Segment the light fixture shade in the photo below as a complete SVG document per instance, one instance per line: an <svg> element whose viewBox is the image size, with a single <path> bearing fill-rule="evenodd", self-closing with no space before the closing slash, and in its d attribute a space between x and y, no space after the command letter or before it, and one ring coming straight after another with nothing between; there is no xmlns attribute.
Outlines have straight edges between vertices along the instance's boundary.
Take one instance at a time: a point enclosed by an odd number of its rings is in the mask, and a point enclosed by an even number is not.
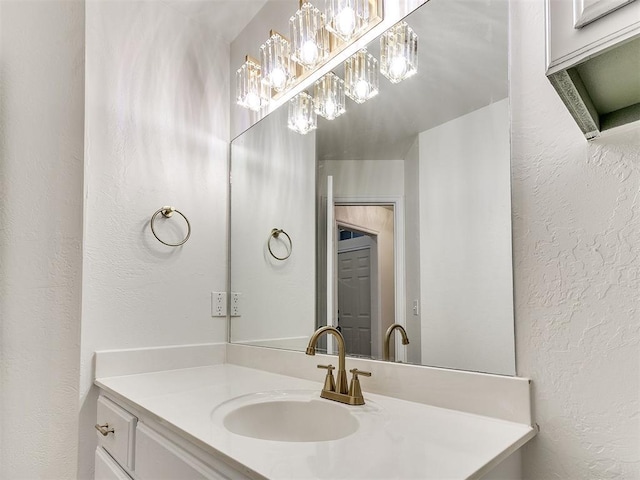
<svg viewBox="0 0 640 480"><path fill-rule="evenodd" d="M261 81L261 68L259 63L255 60L247 56L244 64L236 71L236 96L237 104L253 111L259 111L269 102L270 96Z"/></svg>
<svg viewBox="0 0 640 480"><path fill-rule="evenodd" d="M261 79L263 83L267 88L271 88L277 92L283 92L295 79L295 65L291 59L290 41L277 32L271 30L271 36L260 48L261 72Z"/></svg>
<svg viewBox="0 0 640 480"><path fill-rule="evenodd" d="M318 9L308 2L303 2L299 9L289 20L290 30L292 54L292 59L304 67L310 69L322 62L329 56L329 35L326 29L324 15Z"/></svg>
<svg viewBox="0 0 640 480"><path fill-rule="evenodd" d="M417 72L418 64L418 37L408 24L402 21L385 32L380 39L380 72L393 83L397 83L413 75Z"/></svg>
<svg viewBox="0 0 640 480"><path fill-rule="evenodd" d="M288 120L288 128L300 134L305 134L317 128L317 117L314 109L313 98L305 92L302 92L289 101Z"/></svg>
<svg viewBox="0 0 640 480"><path fill-rule="evenodd" d="M314 98L315 112L328 120L332 120L345 113L345 96L344 81L331 72L324 76L314 84Z"/></svg>
<svg viewBox="0 0 640 480"><path fill-rule="evenodd" d="M378 94L379 81L378 78L378 62L366 49L362 49L345 61L345 91L346 95L357 103L362 103Z"/></svg>
<svg viewBox="0 0 640 480"><path fill-rule="evenodd" d="M348 41L368 27L370 22L370 15L369 0L325 0L326 7L325 11L326 15L327 29L343 40Z"/></svg>

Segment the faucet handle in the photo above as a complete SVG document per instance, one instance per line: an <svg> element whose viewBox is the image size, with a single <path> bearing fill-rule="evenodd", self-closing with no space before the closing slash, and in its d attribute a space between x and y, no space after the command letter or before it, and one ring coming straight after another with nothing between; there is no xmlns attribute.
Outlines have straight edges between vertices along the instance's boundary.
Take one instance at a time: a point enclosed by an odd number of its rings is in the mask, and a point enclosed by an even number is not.
<svg viewBox="0 0 640 480"><path fill-rule="evenodd" d="M350 370L350 373L352 373L354 379L357 379L358 375L362 375L364 376L371 377L372 376L371 372L363 371L359 370L356 368Z"/></svg>
<svg viewBox="0 0 640 480"><path fill-rule="evenodd" d="M317 368L322 369L326 369L330 372L334 370L335 368L334 366L330 364L328 365L322 365L318 364L317 367Z"/></svg>
<svg viewBox="0 0 640 480"><path fill-rule="evenodd" d="M357 404L364 404L363 396L358 377L358 375L361 375L369 377L373 374L370 373L372 372L362 371L355 368L350 370L353 375L350 383L348 395L357 400Z"/></svg>
<svg viewBox="0 0 640 480"><path fill-rule="evenodd" d="M317 365L317 368L326 369L328 374L326 375L323 390L334 392L336 391L336 386L332 371L336 368L330 364L328 365Z"/></svg>

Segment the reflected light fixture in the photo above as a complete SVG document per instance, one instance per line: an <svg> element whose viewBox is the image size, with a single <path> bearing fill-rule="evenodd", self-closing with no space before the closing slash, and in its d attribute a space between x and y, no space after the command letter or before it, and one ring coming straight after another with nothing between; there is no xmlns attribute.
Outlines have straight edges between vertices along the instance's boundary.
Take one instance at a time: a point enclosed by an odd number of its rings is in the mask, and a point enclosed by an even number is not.
<svg viewBox="0 0 640 480"><path fill-rule="evenodd" d="M344 41L349 41L353 36L357 35L369 26L370 16L370 11L369 0L325 0L326 4L326 15L327 29Z"/></svg>
<svg viewBox="0 0 640 480"><path fill-rule="evenodd" d="M236 71L236 98L237 104L241 106L257 112L268 102L269 96L265 89L261 80L261 67L258 61L247 55L244 64Z"/></svg>
<svg viewBox="0 0 640 480"><path fill-rule="evenodd" d="M317 125L317 119L312 96L305 92L302 92L289 101L288 118L288 128L300 134L306 134L311 131L316 129Z"/></svg>
<svg viewBox="0 0 640 480"><path fill-rule="evenodd" d="M331 72L324 76L314 84L314 98L315 112L328 120L332 120L345 113L345 96L344 81Z"/></svg>
<svg viewBox="0 0 640 480"><path fill-rule="evenodd" d="M295 61L307 69L311 69L320 63L325 61L329 54L329 35L325 26L325 17L320 11L310 3L304 0L300 0L300 7L293 16L289 19L291 41L292 57Z"/></svg>
<svg viewBox="0 0 640 480"><path fill-rule="evenodd" d="M366 49L362 49L345 61L345 91L346 95L357 103L362 103L378 94L378 62Z"/></svg>
<svg viewBox="0 0 640 480"><path fill-rule="evenodd" d="M270 88L279 93L285 90L295 79L295 65L291 59L290 43L288 39L279 33L271 30L270 37L260 48L261 72L261 80L266 88Z"/></svg>
<svg viewBox="0 0 640 480"><path fill-rule="evenodd" d="M418 60L417 50L418 42L418 37L408 24L402 21L385 32L380 38L380 72L393 83L397 83L413 75L417 72Z"/></svg>

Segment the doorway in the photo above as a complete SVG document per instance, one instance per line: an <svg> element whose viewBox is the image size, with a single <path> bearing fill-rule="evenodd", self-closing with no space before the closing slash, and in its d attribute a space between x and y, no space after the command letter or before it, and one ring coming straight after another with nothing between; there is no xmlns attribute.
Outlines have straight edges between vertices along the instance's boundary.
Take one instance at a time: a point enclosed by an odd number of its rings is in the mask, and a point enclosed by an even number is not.
<svg viewBox="0 0 640 480"><path fill-rule="evenodd" d="M335 252L337 324L342 330L348 354L373 358L382 358L384 332L396 320L396 257L395 204L345 204L336 200L335 208L336 244Z"/></svg>
<svg viewBox="0 0 640 480"><path fill-rule="evenodd" d="M357 356L371 357L371 335L372 325L377 325L379 314L377 256L377 235L359 231L351 227L338 224L337 261L338 307L338 326L345 339L346 352L350 355Z"/></svg>

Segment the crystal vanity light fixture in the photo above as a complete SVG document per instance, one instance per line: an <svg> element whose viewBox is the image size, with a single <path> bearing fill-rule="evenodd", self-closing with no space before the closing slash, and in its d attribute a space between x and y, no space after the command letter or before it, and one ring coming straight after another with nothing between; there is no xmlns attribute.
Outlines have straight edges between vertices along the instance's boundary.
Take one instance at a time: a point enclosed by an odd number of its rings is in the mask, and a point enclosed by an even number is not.
<svg viewBox="0 0 640 480"><path fill-rule="evenodd" d="M270 37L260 48L261 70L261 79L266 88L270 88L279 93L287 89L295 78L295 65L291 59L290 44L289 40L277 32L271 30Z"/></svg>
<svg viewBox="0 0 640 480"><path fill-rule="evenodd" d="M288 128L300 134L305 134L317 128L317 119L312 96L305 92L302 92L289 101L288 118Z"/></svg>
<svg viewBox="0 0 640 480"><path fill-rule="evenodd" d="M314 98L315 112L328 120L332 120L345 113L345 96L344 81L331 72L324 76L314 84Z"/></svg>
<svg viewBox="0 0 640 480"><path fill-rule="evenodd" d="M325 19L323 14L309 2L301 0L299 10L289 19L292 54L292 59L307 69L312 69L326 60L329 54L329 37L325 25Z"/></svg>
<svg viewBox="0 0 640 480"><path fill-rule="evenodd" d="M346 95L357 103L362 103L378 94L378 62L366 49L362 49L345 61L345 81Z"/></svg>
<svg viewBox="0 0 640 480"><path fill-rule="evenodd" d="M248 109L256 112L262 110L260 109L268 103L269 95L264 91L266 90L261 80L261 68L259 62L251 57L247 56L243 65L236 71L236 96L237 104Z"/></svg>
<svg viewBox="0 0 640 480"><path fill-rule="evenodd" d="M417 49L418 45L418 37L408 24L402 21L385 32L380 39L380 72L393 83L397 83L417 73L418 59Z"/></svg>
<svg viewBox="0 0 640 480"><path fill-rule="evenodd" d="M344 41L348 41L354 36L359 34L369 26L370 20L370 9L369 0L326 0L326 15L327 29Z"/></svg>

